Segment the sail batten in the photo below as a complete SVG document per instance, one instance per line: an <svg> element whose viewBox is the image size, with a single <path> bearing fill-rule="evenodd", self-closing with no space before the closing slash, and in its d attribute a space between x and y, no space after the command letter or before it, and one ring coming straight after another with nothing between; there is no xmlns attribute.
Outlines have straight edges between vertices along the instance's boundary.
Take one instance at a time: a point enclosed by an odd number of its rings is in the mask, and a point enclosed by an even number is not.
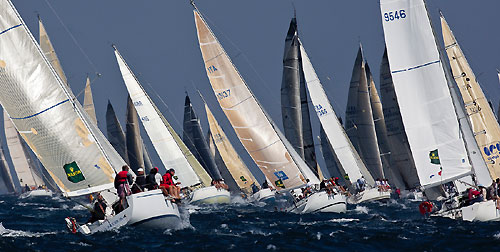
<svg viewBox="0 0 500 252"><path fill-rule="evenodd" d="M213 33L197 10L194 10L195 21L200 47L206 70L207 75L221 107L229 120L241 142L252 158L268 179L277 185L278 189L299 187L305 184L307 178L313 183L319 183L318 179L311 170L302 160L293 148L288 142L265 112L218 41Z"/></svg>

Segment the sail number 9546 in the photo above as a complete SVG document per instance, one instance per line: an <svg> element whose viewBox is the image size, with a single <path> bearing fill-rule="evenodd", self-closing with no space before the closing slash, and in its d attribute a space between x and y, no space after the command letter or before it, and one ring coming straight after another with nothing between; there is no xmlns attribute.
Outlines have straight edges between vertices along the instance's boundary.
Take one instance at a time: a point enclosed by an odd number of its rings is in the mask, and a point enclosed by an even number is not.
<svg viewBox="0 0 500 252"><path fill-rule="evenodd" d="M221 100L230 96L231 92L230 93L230 89L228 89L221 92L217 93L216 94L217 98L220 100Z"/></svg>
<svg viewBox="0 0 500 252"><path fill-rule="evenodd" d="M401 19L405 19L406 18L406 14L404 9L400 10L398 10L384 13L384 20L387 22Z"/></svg>

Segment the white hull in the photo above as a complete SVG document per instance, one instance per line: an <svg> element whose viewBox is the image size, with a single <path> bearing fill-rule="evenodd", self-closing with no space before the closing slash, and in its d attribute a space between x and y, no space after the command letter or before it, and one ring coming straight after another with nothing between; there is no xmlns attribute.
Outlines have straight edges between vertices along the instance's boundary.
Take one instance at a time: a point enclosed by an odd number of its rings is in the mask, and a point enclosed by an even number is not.
<svg viewBox="0 0 500 252"><path fill-rule="evenodd" d="M128 207L117 215L111 217L105 220L79 226L76 231L85 234L92 234L97 232L113 230L122 226L127 225L142 226L140 227L163 229L174 229L179 227L181 223L180 214L177 205L172 203L164 198L161 190L153 190L151 191L143 192L127 196Z"/></svg>
<svg viewBox="0 0 500 252"><path fill-rule="evenodd" d="M25 193L24 196L27 197L47 196L49 196L49 197L53 195L53 192L49 190L43 189L37 189Z"/></svg>
<svg viewBox="0 0 500 252"><path fill-rule="evenodd" d="M448 209L443 209L430 216L439 217L444 217L457 220L472 221L479 221L483 222L488 221L500 221L500 210L497 209L495 201L491 200L479 202L469 206L447 210Z"/></svg>
<svg viewBox="0 0 500 252"><path fill-rule="evenodd" d="M230 203L230 193L228 190L222 189L218 189L214 186L209 186L211 187L206 187L197 189L191 193L190 197L189 204L225 204Z"/></svg>
<svg viewBox="0 0 500 252"><path fill-rule="evenodd" d="M349 197L347 201L350 204L357 204L365 202L380 200L390 199L391 190L385 191L379 191L378 188L370 188Z"/></svg>
<svg viewBox="0 0 500 252"><path fill-rule="evenodd" d="M346 204L347 206L346 198L344 195L340 194L333 195L333 194L328 195L325 191L319 191L321 192L316 192L311 195L310 196L295 203L295 205L286 210L295 213L303 214L308 213L322 212L345 213L347 210Z"/></svg>
<svg viewBox="0 0 500 252"><path fill-rule="evenodd" d="M266 189L262 189L251 196L251 199L254 201L270 201L275 199L275 195L276 195L275 191L274 191L269 188L264 188Z"/></svg>

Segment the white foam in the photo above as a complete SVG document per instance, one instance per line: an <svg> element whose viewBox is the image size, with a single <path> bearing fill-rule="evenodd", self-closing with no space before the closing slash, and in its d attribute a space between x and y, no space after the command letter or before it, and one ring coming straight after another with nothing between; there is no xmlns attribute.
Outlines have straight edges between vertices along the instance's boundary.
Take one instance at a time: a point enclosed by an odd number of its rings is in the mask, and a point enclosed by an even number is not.
<svg viewBox="0 0 500 252"><path fill-rule="evenodd" d="M364 214L368 214L369 210L369 208L365 206L363 206L357 205L355 209L354 210L355 212Z"/></svg>
<svg viewBox="0 0 500 252"><path fill-rule="evenodd" d="M493 235L495 236L492 236L496 239L499 239L500 241L500 232L497 233Z"/></svg>
<svg viewBox="0 0 500 252"><path fill-rule="evenodd" d="M34 233L25 231L17 230L6 229L0 221L0 235L3 237L39 237L52 234L56 234L56 232L54 232Z"/></svg>
<svg viewBox="0 0 500 252"><path fill-rule="evenodd" d="M270 244L265 248L268 250L275 250L278 248L275 246L276 245Z"/></svg>
<svg viewBox="0 0 500 252"><path fill-rule="evenodd" d="M317 240L320 240L322 235L320 232L317 232L316 237Z"/></svg>
<svg viewBox="0 0 500 252"><path fill-rule="evenodd" d="M340 223L351 222L355 221L359 221L359 219L351 218L339 218L341 219L336 219L328 220L331 222Z"/></svg>

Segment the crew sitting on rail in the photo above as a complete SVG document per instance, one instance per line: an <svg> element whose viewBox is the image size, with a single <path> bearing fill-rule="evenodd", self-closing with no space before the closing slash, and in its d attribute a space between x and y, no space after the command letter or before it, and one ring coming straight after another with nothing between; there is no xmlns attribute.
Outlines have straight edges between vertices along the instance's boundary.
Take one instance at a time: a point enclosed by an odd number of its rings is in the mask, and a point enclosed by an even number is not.
<svg viewBox="0 0 500 252"><path fill-rule="evenodd" d="M174 183L173 180L173 176L175 175L175 171L174 169L170 169L162 176L162 181L160 185L160 189L162 189L164 195L166 196L170 195L171 196L176 200L174 201L180 201L180 187L176 186L181 183L179 182Z"/></svg>

